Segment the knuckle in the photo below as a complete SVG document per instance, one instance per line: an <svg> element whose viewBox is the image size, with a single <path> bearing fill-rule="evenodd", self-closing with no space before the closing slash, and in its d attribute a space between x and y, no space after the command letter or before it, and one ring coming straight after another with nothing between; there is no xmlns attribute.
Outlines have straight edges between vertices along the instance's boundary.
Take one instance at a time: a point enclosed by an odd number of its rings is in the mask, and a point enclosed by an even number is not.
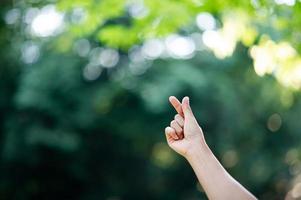
<svg viewBox="0 0 301 200"><path fill-rule="evenodd" d="M180 126L183 126L184 120L180 115L179 116L175 116L175 120L177 121Z"/></svg>
<svg viewBox="0 0 301 200"><path fill-rule="evenodd" d="M175 117L175 119L179 121L183 121L184 119L181 115L177 114Z"/></svg>
<svg viewBox="0 0 301 200"><path fill-rule="evenodd" d="M178 133L180 133L184 130L180 127L179 126Z"/></svg>

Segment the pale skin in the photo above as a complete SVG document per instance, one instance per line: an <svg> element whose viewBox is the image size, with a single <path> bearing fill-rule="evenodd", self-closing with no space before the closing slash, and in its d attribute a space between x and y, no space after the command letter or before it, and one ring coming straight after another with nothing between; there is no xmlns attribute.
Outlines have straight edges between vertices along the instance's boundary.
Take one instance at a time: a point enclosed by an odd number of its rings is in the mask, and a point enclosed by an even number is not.
<svg viewBox="0 0 301 200"><path fill-rule="evenodd" d="M165 132L168 146L188 160L194 171L207 196L211 200L255 200L256 198L227 172L216 158L206 143L203 132L194 115L190 106L188 97L184 97L181 103L176 97L172 96L168 99L177 112L174 118L170 123L170 126L166 127Z"/></svg>

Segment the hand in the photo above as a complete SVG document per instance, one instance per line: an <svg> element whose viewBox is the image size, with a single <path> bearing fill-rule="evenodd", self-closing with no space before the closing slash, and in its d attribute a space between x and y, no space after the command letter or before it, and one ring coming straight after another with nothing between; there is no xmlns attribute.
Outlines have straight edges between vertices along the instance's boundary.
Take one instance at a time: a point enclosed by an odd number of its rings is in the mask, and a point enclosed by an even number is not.
<svg viewBox="0 0 301 200"><path fill-rule="evenodd" d="M171 122L169 127L166 127L165 132L168 144L173 150L185 157L187 157L193 150L203 146L206 144L202 130L194 116L190 106L188 97L184 97L181 104L179 100L176 97L172 96L168 99L172 105L178 113Z"/></svg>

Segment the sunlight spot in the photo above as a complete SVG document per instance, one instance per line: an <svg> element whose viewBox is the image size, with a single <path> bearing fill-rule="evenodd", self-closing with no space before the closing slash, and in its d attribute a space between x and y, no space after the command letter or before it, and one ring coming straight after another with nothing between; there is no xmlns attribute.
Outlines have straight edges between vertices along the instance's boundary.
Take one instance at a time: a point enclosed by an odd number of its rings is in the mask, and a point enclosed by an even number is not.
<svg viewBox="0 0 301 200"><path fill-rule="evenodd" d="M63 25L63 21L64 15L56 10L54 5L47 5L41 9L38 15L32 20L31 27L32 34L41 37L45 37L52 36L58 33L59 30L62 29Z"/></svg>
<svg viewBox="0 0 301 200"><path fill-rule="evenodd" d="M275 52L276 56L280 59L285 59L295 56L297 53L295 49L291 46L292 45L286 42L281 42L283 43L278 44L278 48L276 48Z"/></svg>
<svg viewBox="0 0 301 200"><path fill-rule="evenodd" d="M144 45L142 48L139 46L134 46L129 50L129 54L128 56L131 62L130 61L129 67L129 71L134 75L140 75L144 74L147 70L152 64L152 61L150 57L155 55L150 52L148 52L149 50L147 46L147 49ZM152 59L154 59L153 57Z"/></svg>
<svg viewBox="0 0 301 200"><path fill-rule="evenodd" d="M155 59L161 56L164 51L164 44L161 40L157 39L150 39L145 42L142 47L142 52L145 57L149 59Z"/></svg>
<svg viewBox="0 0 301 200"><path fill-rule="evenodd" d="M39 46L32 42L33 41L29 41L24 43L21 49L21 59L24 63L29 64L35 63L38 59L40 55L40 50Z"/></svg>
<svg viewBox="0 0 301 200"><path fill-rule="evenodd" d="M254 60L254 68L257 75L262 76L266 74L267 73L271 73L273 70L273 62L272 57L267 49L262 49L255 46L250 49L250 54L252 58L256 58Z"/></svg>
<svg viewBox="0 0 301 200"><path fill-rule="evenodd" d="M301 89L301 61L300 59L299 63L294 63L294 65L292 66L288 65L288 71L287 69L283 69L278 75L277 77L284 86L289 87L293 87L291 88L298 90L300 87Z"/></svg>
<svg viewBox="0 0 301 200"><path fill-rule="evenodd" d="M177 35L171 35L166 38L165 42L167 49L167 50L170 55L171 56L175 58L186 59L192 58L194 55L195 50L196 48L194 43L192 39L191 38Z"/></svg>
<svg viewBox="0 0 301 200"><path fill-rule="evenodd" d="M25 16L24 14L23 19L24 23L29 24L31 24L34 19L39 13L40 10L37 8L28 8L26 11Z"/></svg>
<svg viewBox="0 0 301 200"><path fill-rule="evenodd" d="M90 53L89 54L89 59L91 64L94 65L100 65L100 59L99 59L101 51L103 50L103 48L97 47L93 49L92 49Z"/></svg>
<svg viewBox="0 0 301 200"><path fill-rule="evenodd" d="M209 13L205 12L206 13L201 13L197 15L196 20L197 25L200 29L201 30L205 31L206 30L212 30L216 28L216 22L213 16Z"/></svg>
<svg viewBox="0 0 301 200"><path fill-rule="evenodd" d="M166 168L170 166L174 163L175 160L173 152L170 149L165 143L158 143L154 145L152 155L152 159L154 163L155 164L160 167L162 168Z"/></svg>
<svg viewBox="0 0 301 200"><path fill-rule="evenodd" d="M136 1L131 3L130 3L128 7L129 14L134 18L140 19L148 15L149 11L148 10L143 3L143 1Z"/></svg>
<svg viewBox="0 0 301 200"><path fill-rule="evenodd" d="M74 8L71 14L71 22L75 24L79 24L84 22L86 20L87 14L86 16L86 12L83 8L79 7L76 7L78 8Z"/></svg>
<svg viewBox="0 0 301 200"><path fill-rule="evenodd" d="M143 54L142 53L141 47L137 46L132 47L129 51L129 55L128 55L131 61L135 63L141 63L145 62L145 59Z"/></svg>
<svg viewBox="0 0 301 200"><path fill-rule="evenodd" d="M280 83L286 87L290 87L297 90L301 87L301 59L298 54L296 50L287 42L281 42L277 43L271 40L266 36L262 36L261 40L258 45L254 45L250 50L250 54L253 59L255 72L260 76L267 74L273 74L277 79Z"/></svg>
<svg viewBox="0 0 301 200"><path fill-rule="evenodd" d="M83 76L85 80L89 81L93 81L97 79L101 74L102 70L101 66L94 65L88 64L83 70Z"/></svg>
<svg viewBox="0 0 301 200"><path fill-rule="evenodd" d="M275 3L281 5L294 6L295 4L295 0L275 0Z"/></svg>
<svg viewBox="0 0 301 200"><path fill-rule="evenodd" d="M202 38L205 45L210 48L214 48L219 45L221 39L222 39L220 35L217 31L205 31L203 34Z"/></svg>
<svg viewBox="0 0 301 200"><path fill-rule="evenodd" d="M20 10L15 8L10 10L9 10L6 14L4 18L6 23L7 24L11 25L17 23L17 22L19 19L21 15Z"/></svg>
<svg viewBox="0 0 301 200"><path fill-rule="evenodd" d="M222 161L225 166L225 167L230 168L234 167L237 163L238 161L238 157L237 152L233 150L228 150L230 151L226 151L223 156L222 159Z"/></svg>
<svg viewBox="0 0 301 200"><path fill-rule="evenodd" d="M90 42L86 39L79 39L81 40L77 40L74 44L73 48L74 50L79 56L84 57L88 56L89 53L91 48Z"/></svg>
<svg viewBox="0 0 301 200"><path fill-rule="evenodd" d="M228 56L232 55L233 52L236 45L236 41L232 40L231 39L224 36L221 32L209 30L204 32L202 37L203 41L204 44L214 52L215 56L221 59L222 59Z"/></svg>
<svg viewBox="0 0 301 200"><path fill-rule="evenodd" d="M103 49L105 50L101 51L100 56L100 63L103 67L110 68L116 66L119 60L119 55L118 51L114 49L111 49L107 48L109 49Z"/></svg>
<svg viewBox="0 0 301 200"><path fill-rule="evenodd" d="M290 165L291 165L297 162L298 160L298 155L299 157L298 150L295 148L290 149L286 154L285 157L285 162Z"/></svg>
<svg viewBox="0 0 301 200"><path fill-rule="evenodd" d="M95 66L100 65L106 68L111 68L115 66L116 66L119 61L119 54L117 50L108 48L106 49L101 48L97 47L98 48L93 49L90 54L90 63Z"/></svg>
<svg viewBox="0 0 301 200"><path fill-rule="evenodd" d="M252 26L248 17L245 13L239 12L230 13L222 17L223 24L222 28L217 30L213 30L209 29L204 31L202 36L203 42L207 48L211 50L218 59L223 59L232 55L236 47L237 42L240 41L247 46L252 45L257 37L257 32Z"/></svg>
<svg viewBox="0 0 301 200"><path fill-rule="evenodd" d="M280 115L277 113L276 113L272 115L268 118L267 125L268 129L273 132L275 132L279 130L282 124L282 120Z"/></svg>

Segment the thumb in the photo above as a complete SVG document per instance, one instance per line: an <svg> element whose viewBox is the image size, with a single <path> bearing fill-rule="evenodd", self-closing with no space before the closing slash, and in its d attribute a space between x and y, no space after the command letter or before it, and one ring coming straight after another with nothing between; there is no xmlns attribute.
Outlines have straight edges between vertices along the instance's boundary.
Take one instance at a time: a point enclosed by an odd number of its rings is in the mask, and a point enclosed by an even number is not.
<svg viewBox="0 0 301 200"><path fill-rule="evenodd" d="M185 118L194 118L193 112L192 112L189 101L189 96L188 98L187 96L183 98L182 103L182 108L184 115Z"/></svg>

